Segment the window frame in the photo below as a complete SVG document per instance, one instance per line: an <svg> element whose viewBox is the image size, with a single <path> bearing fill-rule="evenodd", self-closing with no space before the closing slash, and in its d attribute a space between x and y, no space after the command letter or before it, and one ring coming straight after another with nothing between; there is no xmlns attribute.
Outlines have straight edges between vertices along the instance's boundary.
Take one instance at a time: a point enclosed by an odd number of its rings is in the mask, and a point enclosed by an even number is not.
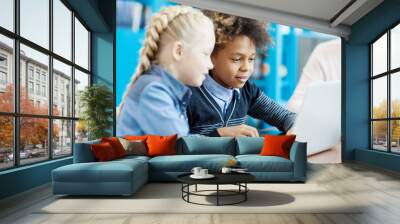
<svg viewBox="0 0 400 224"><path fill-rule="evenodd" d="M71 107L71 115L59 116L53 115L53 65L53 58L71 67L71 90L72 94L71 105L74 105L76 94L74 86L75 78L75 69L87 74L89 78L88 86L92 85L92 66L91 56L92 42L91 44L92 31L80 16L72 8L65 0L59 0L71 13L70 24L71 22L71 59L68 59L54 52L53 45L53 25L54 21L53 14L53 0L47 0L49 4L49 45L48 49L27 39L20 35L20 0L13 0L14 19L14 32L0 26L0 35L13 39L12 69L14 81L14 108L13 112L4 112L0 111L0 116L9 117L13 118L13 149L14 157L13 166L0 168L0 172L21 167L45 162L51 160L73 156L75 139L75 126L80 117L75 117L75 108ZM48 98L48 111L46 115L21 113L20 108L20 87L21 83L20 76L20 45L22 44L48 56L48 71L47 83L45 89L48 93L44 92ZM48 125L47 147L48 153L47 157L37 162L21 164L20 157L20 118L43 118L47 119ZM67 155L57 156L52 155L54 151L53 142L53 122L59 120L71 121L71 153ZM88 70L75 63L75 18L81 23L88 32ZM43 71L39 72L39 79L36 83L36 74L37 70L33 66L33 79L30 79L29 69L31 65L27 64L26 82L33 81L34 85L38 83L42 84L41 76ZM42 94L37 95L42 97Z"/></svg>
<svg viewBox="0 0 400 224"><path fill-rule="evenodd" d="M369 60L369 100L369 149L375 151L384 152L398 155L400 152L392 152L392 139L391 133L392 125L392 121L400 121L400 117L392 117L392 105L391 93L392 89L391 82L392 76L399 72L400 72L400 67L391 69L391 50L392 52L391 43L391 30L397 26L400 25L400 21L397 21L380 34L368 44ZM386 77L387 95L387 102L386 109L387 111L386 118L373 118L373 81L377 79L382 77ZM386 71L382 73L374 75L373 72L373 44L386 34L387 36L387 50L386 54L387 56L387 60ZM386 139L386 150L381 150L374 148L373 123L377 121L386 121L387 130L386 131L387 138Z"/></svg>

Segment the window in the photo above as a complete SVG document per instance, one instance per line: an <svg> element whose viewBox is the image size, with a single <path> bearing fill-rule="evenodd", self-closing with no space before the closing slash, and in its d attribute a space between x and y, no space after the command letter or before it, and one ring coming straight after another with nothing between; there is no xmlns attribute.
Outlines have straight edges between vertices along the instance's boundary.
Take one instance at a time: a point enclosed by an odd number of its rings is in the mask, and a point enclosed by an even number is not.
<svg viewBox="0 0 400 224"><path fill-rule="evenodd" d="M398 25L388 30L374 41L370 46L371 60L371 73L370 77L371 87L371 117L371 147L373 150L377 150L394 153L400 153L400 58L400 25Z"/></svg>
<svg viewBox="0 0 400 224"><path fill-rule="evenodd" d="M14 127L13 118L12 116L8 116L0 115L0 123L1 125L0 134L2 137L0 141L0 170L10 168L14 166L14 143L13 138L14 140Z"/></svg>
<svg viewBox="0 0 400 224"><path fill-rule="evenodd" d="M53 99L53 113L54 115L58 115L59 113L57 112L58 108L57 105L58 107L58 90L56 89L54 90Z"/></svg>
<svg viewBox="0 0 400 224"><path fill-rule="evenodd" d="M22 165L40 161L46 160L49 158L48 151L49 153L48 146L49 146L48 141L48 133L47 135L48 127L48 119L41 118L22 117L20 120L20 140L19 153L21 166ZM32 133L35 133L34 138L32 138ZM38 101L35 103L40 104L40 102Z"/></svg>
<svg viewBox="0 0 400 224"><path fill-rule="evenodd" d="M66 155L70 155L72 152L72 121L70 120L64 120L56 119L58 120L53 120L53 142L54 148L53 153L53 157L58 157Z"/></svg>
<svg viewBox="0 0 400 224"><path fill-rule="evenodd" d="M42 96L46 97L46 86L42 85Z"/></svg>
<svg viewBox="0 0 400 224"><path fill-rule="evenodd" d="M85 24L68 4L68 1L56 0L0 0L0 59L0 83L6 83L7 88L0 88L0 170L10 169L25 165L72 155L75 136L79 135L79 139L87 139L86 125L76 126L79 119L79 113L74 113L76 101L82 86L88 86L91 74L90 67L90 32ZM15 88L15 78L17 78L19 87ZM20 131L14 133L15 128ZM14 21L20 22L14 25ZM16 89L20 92L15 94ZM16 62L14 58L20 59Z"/></svg>
<svg viewBox="0 0 400 224"><path fill-rule="evenodd" d="M40 84L36 84L36 95L40 95Z"/></svg>
<svg viewBox="0 0 400 224"><path fill-rule="evenodd" d="M36 80L39 81L40 81L40 70L38 69L36 69Z"/></svg>
<svg viewBox="0 0 400 224"><path fill-rule="evenodd" d="M71 55L72 41L71 43L72 35L72 25L71 21L72 17L72 12L59 0L53 0L53 20L54 26L53 32L54 40L54 52L59 55L71 61Z"/></svg>
<svg viewBox="0 0 400 224"><path fill-rule="evenodd" d="M0 72L5 80L4 75L7 77L7 82L0 86L0 112L7 112L9 113L14 111L14 84L13 80L14 72L11 65L7 65L5 59L9 59L13 58L14 44L12 39L5 36L0 33L0 45L2 46L0 49L0 53L1 61ZM1 7L4 2L0 0L0 21L2 17L1 13L4 11ZM9 64L12 61L8 61ZM0 162L1 165L1 159ZM1 149L1 144L0 147Z"/></svg>
<svg viewBox="0 0 400 224"><path fill-rule="evenodd" d="M58 95L60 92L60 99L63 104L65 100L64 96L70 97L66 99L68 103L66 104L71 105L72 103L72 90L70 89L65 89L66 82L67 83L72 84L72 70L71 66L69 66L55 59L53 61L54 68L53 73L54 82L53 84L53 88L55 95L53 95L53 104L57 104L59 103L58 99L59 95ZM72 109L69 105L69 107L67 107L64 115L70 117L72 117ZM55 109L57 110L53 110L53 114L58 114L60 113L59 109Z"/></svg>
<svg viewBox="0 0 400 224"><path fill-rule="evenodd" d="M34 67L30 66L29 67L28 75L30 80L33 80L34 79L34 75L33 68Z"/></svg>
<svg viewBox="0 0 400 224"><path fill-rule="evenodd" d="M75 60L77 64L86 69L89 69L89 33L79 20L75 17L75 41L76 39L75 46Z"/></svg>
<svg viewBox="0 0 400 224"><path fill-rule="evenodd" d="M22 36L43 47L47 49L49 48L49 13L44 13L49 11L49 0L34 0L36 1L28 0L20 0L20 32Z"/></svg>
<svg viewBox="0 0 400 224"><path fill-rule="evenodd" d="M0 71L0 84L2 85L6 85L7 83L7 75L4 71Z"/></svg>
<svg viewBox="0 0 400 224"><path fill-rule="evenodd" d="M390 59L391 57L391 69L395 69L400 67L400 24L393 28L390 33L391 35L391 39L390 37L391 42L390 46L391 48L390 55L391 53Z"/></svg>
<svg viewBox="0 0 400 224"><path fill-rule="evenodd" d="M29 94L33 94L34 92L34 85L32 81L29 81L28 84L28 90Z"/></svg>
<svg viewBox="0 0 400 224"><path fill-rule="evenodd" d="M0 26L11 31L14 31L14 25L13 21L14 13L14 8L13 3L14 5L14 0L1 0L0 3Z"/></svg>
<svg viewBox="0 0 400 224"><path fill-rule="evenodd" d="M7 56L3 54L0 54L0 91L4 92L6 91L7 79Z"/></svg>
<svg viewBox="0 0 400 224"><path fill-rule="evenodd" d="M0 67L5 68L7 67L7 57L4 55L0 55Z"/></svg>
<svg viewBox="0 0 400 224"><path fill-rule="evenodd" d="M78 70L76 70L75 73L75 117L79 117L81 113L81 109L79 106L80 98L80 94L89 84L89 75Z"/></svg>

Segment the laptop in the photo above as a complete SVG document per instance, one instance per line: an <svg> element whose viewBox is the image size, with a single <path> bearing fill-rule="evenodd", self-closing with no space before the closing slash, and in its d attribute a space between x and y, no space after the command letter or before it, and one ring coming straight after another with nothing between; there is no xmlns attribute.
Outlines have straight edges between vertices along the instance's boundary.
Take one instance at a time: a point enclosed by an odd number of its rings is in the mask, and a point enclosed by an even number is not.
<svg viewBox="0 0 400 224"><path fill-rule="evenodd" d="M340 142L341 134L341 81L329 81L327 82L316 82L309 85L306 90L304 98L303 104L297 116L293 129L293 133L296 134L296 141L303 142L307 142L307 155L312 155L330 149L338 143Z"/></svg>

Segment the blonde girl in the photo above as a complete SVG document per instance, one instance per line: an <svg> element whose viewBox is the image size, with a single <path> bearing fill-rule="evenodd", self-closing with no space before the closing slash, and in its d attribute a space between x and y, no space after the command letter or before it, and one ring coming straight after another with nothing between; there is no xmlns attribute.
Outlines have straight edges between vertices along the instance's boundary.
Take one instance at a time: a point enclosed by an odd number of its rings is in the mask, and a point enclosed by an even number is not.
<svg viewBox="0 0 400 224"><path fill-rule="evenodd" d="M187 135L189 131L186 108L192 93L189 87L200 87L209 71L213 67L210 57L213 50L215 42L213 22L199 10L186 6L170 6L163 9L152 17L140 54L140 59L136 71L128 85L118 109L117 122L117 136L154 134L159 135L168 135L177 134L181 136Z"/></svg>

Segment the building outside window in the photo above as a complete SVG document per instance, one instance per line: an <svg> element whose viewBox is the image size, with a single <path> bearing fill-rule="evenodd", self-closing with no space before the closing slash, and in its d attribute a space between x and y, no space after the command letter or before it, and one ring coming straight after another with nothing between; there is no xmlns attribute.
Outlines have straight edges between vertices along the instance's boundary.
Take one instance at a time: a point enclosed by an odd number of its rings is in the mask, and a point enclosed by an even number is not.
<svg viewBox="0 0 400 224"><path fill-rule="evenodd" d="M4 90L6 88L7 82L7 56L3 54L0 54L0 88Z"/></svg>

